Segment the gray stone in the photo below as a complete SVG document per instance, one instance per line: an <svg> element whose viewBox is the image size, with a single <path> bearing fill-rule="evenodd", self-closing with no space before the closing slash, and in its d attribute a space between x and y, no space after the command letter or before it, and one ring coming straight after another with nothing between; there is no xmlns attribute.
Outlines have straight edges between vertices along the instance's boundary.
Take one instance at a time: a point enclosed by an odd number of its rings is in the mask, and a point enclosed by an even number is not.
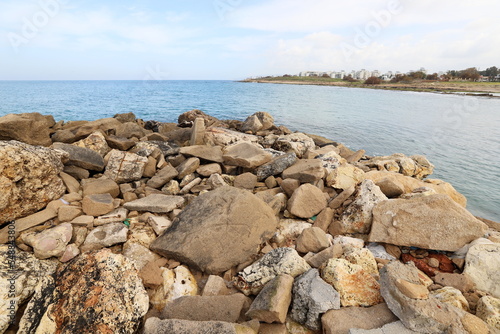
<svg viewBox="0 0 500 334"><path fill-rule="evenodd" d="M23 142L30 145L36 145L49 146L53 143L50 137L50 130L49 128L55 124L54 118L51 116L44 116L38 113L24 113L20 114L10 114L0 117L0 140L15 140Z"/></svg>
<svg viewBox="0 0 500 334"><path fill-rule="evenodd" d="M329 310L340 308L340 297L337 291L320 277L317 269L312 269L296 278L293 288L293 298L291 314L291 318L312 330L321 330L321 315Z"/></svg>
<svg viewBox="0 0 500 334"><path fill-rule="evenodd" d="M147 186L158 189L159 188L163 186L174 178L178 176L178 170L173 167L169 164L158 171L157 172L151 179L147 181Z"/></svg>
<svg viewBox="0 0 500 334"><path fill-rule="evenodd" d="M242 142L227 147L224 149L223 156L224 164L234 166L238 166L248 168L254 168L268 162L272 159L272 155L257 146L247 142Z"/></svg>
<svg viewBox="0 0 500 334"><path fill-rule="evenodd" d="M0 224L32 214L43 208L51 201L60 198L65 192L66 188L58 175L62 171L63 167L60 156L53 150L41 147L37 147L14 141L0 141Z"/></svg>
<svg viewBox="0 0 500 334"><path fill-rule="evenodd" d="M92 249L112 246L116 244L127 242L128 227L121 223L110 223L96 228L91 231L87 236L85 240L84 244L88 249Z"/></svg>
<svg viewBox="0 0 500 334"><path fill-rule="evenodd" d="M232 187L222 187L207 193L203 194L192 200L174 221L172 226L151 245L151 249L168 258L173 258L197 269L212 274L216 274L227 270L233 266L245 262L257 253L259 245L271 238L276 228L277 222L274 213L270 207L250 192Z"/></svg>
<svg viewBox="0 0 500 334"><path fill-rule="evenodd" d="M147 319L144 325L143 334L163 334L167 333L186 334L243 334L255 334L256 332L245 326L237 324L218 321L194 321L174 319L169 319L161 320L158 318L153 317Z"/></svg>
<svg viewBox="0 0 500 334"><path fill-rule="evenodd" d="M381 202L373 208L373 222L369 240L373 242L382 242L402 246L413 246L426 249L455 251L473 240L483 236L487 229L486 225L478 220L470 213L447 196L441 194L405 200L406 199L394 199Z"/></svg>
<svg viewBox="0 0 500 334"><path fill-rule="evenodd" d="M179 196L166 195L160 194L153 194L124 204L124 208L129 210L140 211L145 211L157 213L166 213L170 212L175 209L182 207L185 201L183 197Z"/></svg>
<svg viewBox="0 0 500 334"><path fill-rule="evenodd" d="M68 144L60 143L53 143L53 148L59 150L66 151L69 155L69 160L66 164L70 165L74 165L88 170L98 171L102 171L105 167L103 157L96 152L90 149Z"/></svg>
<svg viewBox="0 0 500 334"><path fill-rule="evenodd" d="M290 152L273 158L272 160L260 166L254 171L257 176L259 181L262 181L270 176L274 176L279 174L297 162L297 157L294 152Z"/></svg>
<svg viewBox="0 0 500 334"><path fill-rule="evenodd" d="M119 151L117 150L112 150L108 156L108 161L104 175L118 183L124 183L138 180L142 178L146 163L148 162L148 159L133 153Z"/></svg>
<svg viewBox="0 0 500 334"><path fill-rule="evenodd" d="M257 294L261 291L265 284L277 276L283 274L287 274L293 277L295 277L311 269L310 265L292 248L277 248L264 255L261 259L260 259L244 269L236 276L236 286L246 295Z"/></svg>
<svg viewBox="0 0 500 334"><path fill-rule="evenodd" d="M469 276L476 286L477 289L488 293L495 297L500 298L500 277L498 274L498 268L500 268L500 244L479 244L470 248L466 256L466 261L464 273Z"/></svg>

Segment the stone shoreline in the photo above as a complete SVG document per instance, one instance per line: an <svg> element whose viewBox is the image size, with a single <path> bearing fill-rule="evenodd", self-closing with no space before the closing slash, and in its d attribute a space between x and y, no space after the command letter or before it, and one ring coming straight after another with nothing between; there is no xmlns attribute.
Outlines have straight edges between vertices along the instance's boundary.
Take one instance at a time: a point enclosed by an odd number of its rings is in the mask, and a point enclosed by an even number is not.
<svg viewBox="0 0 500 334"><path fill-rule="evenodd" d="M465 209L466 199L447 182L427 178L435 168L424 156L396 154L382 157L367 156L364 150L354 152L341 143L315 135L291 131L275 124L272 115L259 111L243 121L217 119L196 109L180 115L177 123L144 122L131 113L93 121L55 122L53 118L35 113L0 116L0 333L352 333L498 333L500 329L500 223L477 219Z"/></svg>

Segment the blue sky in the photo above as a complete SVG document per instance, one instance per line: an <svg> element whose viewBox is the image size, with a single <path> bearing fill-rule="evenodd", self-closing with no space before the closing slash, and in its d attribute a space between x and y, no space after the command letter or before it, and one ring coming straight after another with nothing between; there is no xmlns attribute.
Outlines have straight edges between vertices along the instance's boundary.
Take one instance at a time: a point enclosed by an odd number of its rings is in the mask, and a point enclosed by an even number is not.
<svg viewBox="0 0 500 334"><path fill-rule="evenodd" d="M252 76L286 74L294 74L306 70L328 71L357 69L407 71L424 67L430 71L443 71L474 66L483 69L490 66L500 66L500 26L497 21L500 8L498 0L352 0L226 0L142 1L20 0L2 0L0 4L0 80L57 80L128 79L132 80L223 79L241 79Z"/></svg>

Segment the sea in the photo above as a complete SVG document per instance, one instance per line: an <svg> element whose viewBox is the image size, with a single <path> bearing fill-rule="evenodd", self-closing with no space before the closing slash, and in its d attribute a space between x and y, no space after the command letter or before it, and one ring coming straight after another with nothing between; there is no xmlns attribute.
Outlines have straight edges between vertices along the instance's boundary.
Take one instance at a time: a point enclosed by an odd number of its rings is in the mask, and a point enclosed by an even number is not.
<svg viewBox="0 0 500 334"><path fill-rule="evenodd" d="M276 124L286 126L292 130L320 135L344 144L354 150L365 149L368 155L374 156L401 153L408 155L423 154L435 165L435 172L428 178L437 178L449 182L468 199L467 209L474 215L500 222L500 99L474 96L307 85L292 85L227 81L146 81L0 81L0 116L12 113L38 112L45 115L53 115L56 120L94 120L132 111L139 119L167 122L175 122L181 113L194 109L199 109L217 118L242 120L259 110L269 112L274 118Z"/></svg>

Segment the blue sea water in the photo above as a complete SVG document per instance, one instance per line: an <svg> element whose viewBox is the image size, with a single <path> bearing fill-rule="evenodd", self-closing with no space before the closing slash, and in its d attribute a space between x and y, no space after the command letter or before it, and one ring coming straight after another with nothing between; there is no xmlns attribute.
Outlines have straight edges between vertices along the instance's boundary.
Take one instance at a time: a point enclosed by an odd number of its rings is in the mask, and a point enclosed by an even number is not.
<svg viewBox="0 0 500 334"><path fill-rule="evenodd" d="M0 116L12 113L36 112L53 115L56 120L92 120L112 116L117 113L133 112L141 119L169 122L176 122L178 115L195 108L222 119L243 119L257 111L267 111L273 115L277 124L286 126L293 130L321 135L343 143L352 149L365 149L368 155L389 155L393 153L423 154L436 166L435 171L431 178L439 178L449 182L468 198L468 208L473 214L500 222L500 99L427 93L389 91L338 87L245 83L229 81L0 81Z"/></svg>

